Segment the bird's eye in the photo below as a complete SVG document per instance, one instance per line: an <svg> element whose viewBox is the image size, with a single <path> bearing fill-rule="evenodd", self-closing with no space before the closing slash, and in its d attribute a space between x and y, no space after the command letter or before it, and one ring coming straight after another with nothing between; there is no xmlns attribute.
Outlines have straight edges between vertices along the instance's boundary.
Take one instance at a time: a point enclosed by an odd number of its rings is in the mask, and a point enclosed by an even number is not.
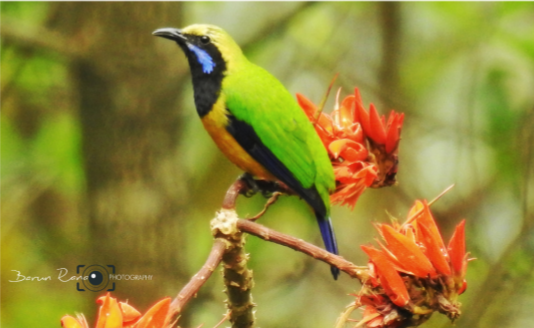
<svg viewBox="0 0 534 328"><path fill-rule="evenodd" d="M204 36L201 37L200 40L202 44L206 44L210 43L210 39L209 37L204 35Z"/></svg>

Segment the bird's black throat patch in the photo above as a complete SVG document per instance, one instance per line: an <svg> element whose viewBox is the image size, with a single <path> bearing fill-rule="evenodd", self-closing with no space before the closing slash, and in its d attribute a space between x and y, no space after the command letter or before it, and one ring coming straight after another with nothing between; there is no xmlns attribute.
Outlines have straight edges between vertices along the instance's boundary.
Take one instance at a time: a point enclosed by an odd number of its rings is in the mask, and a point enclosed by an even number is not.
<svg viewBox="0 0 534 328"><path fill-rule="evenodd" d="M195 36L187 36L192 45L197 48L193 51L187 44L176 41L185 54L188 60L192 76L192 80L194 91L194 98L197 112L201 118L210 112L218 98L222 87L222 83L227 67L221 53L214 44L203 45ZM206 71L206 61L210 61L210 72ZM199 52L201 52L203 58L199 59ZM210 58L204 57L209 56Z"/></svg>

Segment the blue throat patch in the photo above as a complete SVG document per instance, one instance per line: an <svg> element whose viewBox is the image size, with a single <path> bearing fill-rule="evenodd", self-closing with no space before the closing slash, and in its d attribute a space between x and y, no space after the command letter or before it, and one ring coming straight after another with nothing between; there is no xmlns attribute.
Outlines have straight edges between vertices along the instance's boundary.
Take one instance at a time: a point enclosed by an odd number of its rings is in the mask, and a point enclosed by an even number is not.
<svg viewBox="0 0 534 328"><path fill-rule="evenodd" d="M210 74L213 70L215 66L215 64L213 61L212 57L204 50L203 50L196 46L189 43L187 43L188 48L193 52L194 52L200 64L202 65L202 69L204 73Z"/></svg>

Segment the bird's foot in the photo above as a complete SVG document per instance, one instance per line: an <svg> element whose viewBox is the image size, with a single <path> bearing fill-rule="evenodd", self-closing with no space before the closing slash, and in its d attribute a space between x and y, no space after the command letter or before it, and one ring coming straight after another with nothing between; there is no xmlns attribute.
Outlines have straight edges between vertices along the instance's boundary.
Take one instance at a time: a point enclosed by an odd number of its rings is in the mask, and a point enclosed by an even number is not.
<svg viewBox="0 0 534 328"><path fill-rule="evenodd" d="M255 179L250 173L245 173L238 178L245 183L246 187L240 192L246 197L251 197L260 191L265 198L270 199L275 192L279 192L283 191L283 189L278 182L263 180L259 180Z"/></svg>
<svg viewBox="0 0 534 328"><path fill-rule="evenodd" d="M257 182L252 175L248 173L243 173L238 179L244 182L246 186L240 193L246 197L249 198L251 197L260 191L260 188Z"/></svg>

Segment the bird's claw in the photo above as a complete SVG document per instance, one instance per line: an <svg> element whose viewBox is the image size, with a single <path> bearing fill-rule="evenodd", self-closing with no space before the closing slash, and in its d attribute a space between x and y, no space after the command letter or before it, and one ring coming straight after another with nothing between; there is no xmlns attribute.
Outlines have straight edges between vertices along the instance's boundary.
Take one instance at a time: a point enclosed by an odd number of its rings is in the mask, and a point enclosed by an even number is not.
<svg viewBox="0 0 534 328"><path fill-rule="evenodd" d="M245 183L246 187L240 193L246 197L251 197L261 191L262 196L268 199L272 197L275 192L280 191L280 186L278 182L262 180L256 180L250 173L245 173L238 178Z"/></svg>
<svg viewBox="0 0 534 328"><path fill-rule="evenodd" d="M241 192L245 197L249 198L253 196L260 191L261 191L256 181L253 177L253 176L248 173L245 173L238 178L246 184L246 188L244 188Z"/></svg>
<svg viewBox="0 0 534 328"><path fill-rule="evenodd" d="M274 193L274 191L268 190L261 190L261 192L263 196L263 197L268 198L268 199L272 197Z"/></svg>

